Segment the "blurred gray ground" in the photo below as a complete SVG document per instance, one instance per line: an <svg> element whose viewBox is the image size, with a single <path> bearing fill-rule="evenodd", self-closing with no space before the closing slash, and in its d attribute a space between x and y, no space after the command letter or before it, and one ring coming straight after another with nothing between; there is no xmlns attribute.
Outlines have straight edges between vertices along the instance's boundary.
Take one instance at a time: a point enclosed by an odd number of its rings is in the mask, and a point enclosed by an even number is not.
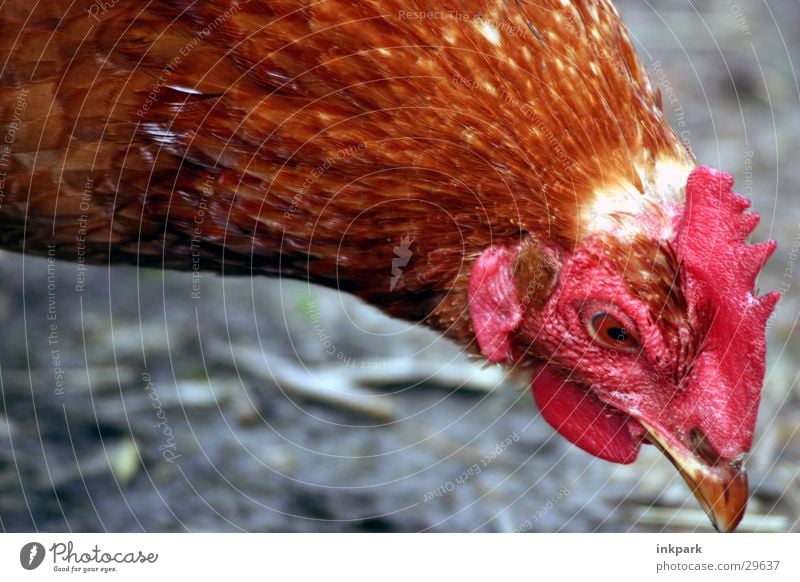
<svg viewBox="0 0 800 582"><path fill-rule="evenodd" d="M199 281L200 299L192 299L192 275L125 268L92 268L86 275L86 292L76 293L76 265L58 264L48 281L48 261L2 253L0 263L0 527L4 531L644 531L708 530L707 522L669 463L648 447L634 465L621 467L593 459L554 434L537 415L522 378L502 380L502 371L469 363L454 346L419 328L390 320L345 296L287 281L204 277ZM755 239L776 238L781 247L760 280L761 289L783 288L785 295L769 332L770 361L755 450L749 464L753 497L743 530L800 531L800 458L797 319L800 286L790 252L799 231L800 113L796 64L800 64L800 6L797 2L627 1L617 2L645 62L660 71L655 80L675 93L665 107L703 163L730 170L763 217Z"/></svg>

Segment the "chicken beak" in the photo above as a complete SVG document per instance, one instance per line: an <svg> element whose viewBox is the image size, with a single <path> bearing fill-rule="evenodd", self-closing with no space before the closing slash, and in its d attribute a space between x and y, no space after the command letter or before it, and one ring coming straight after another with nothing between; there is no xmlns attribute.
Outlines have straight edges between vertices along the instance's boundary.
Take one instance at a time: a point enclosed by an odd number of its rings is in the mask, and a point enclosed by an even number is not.
<svg viewBox="0 0 800 582"><path fill-rule="evenodd" d="M675 443L662 432L640 420L650 439L667 457L677 469L710 519L717 531L727 533L734 531L743 517L748 499L748 480L741 458L729 462L721 461L711 464L695 452Z"/></svg>

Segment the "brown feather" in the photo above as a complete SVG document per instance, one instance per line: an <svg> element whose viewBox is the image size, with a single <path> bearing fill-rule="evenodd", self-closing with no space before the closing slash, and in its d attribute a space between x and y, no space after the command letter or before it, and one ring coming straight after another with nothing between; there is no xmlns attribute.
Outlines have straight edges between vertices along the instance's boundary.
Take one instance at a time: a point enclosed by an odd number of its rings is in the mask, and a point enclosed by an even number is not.
<svg viewBox="0 0 800 582"><path fill-rule="evenodd" d="M9 0L1 10L5 33L0 40L0 120L8 133L19 99L26 104L1 168L5 177L0 206L0 245L42 255L53 241L59 257L96 263L115 261L190 270L198 256L202 269L231 273L284 274L348 290L400 317L424 320L458 338L472 337L466 312L466 280L472 260L491 243L520 240L527 233L569 248L588 233L581 216L599 193L624 183L642 193L653 185L658 160L692 161L662 116L659 101L614 9L606 1L359 1L155 1L147 4L121 3L102 11L86 0L37 3ZM641 242L631 260L654 267L655 288L668 287L673 266L651 243ZM392 287L393 262L404 239L409 257Z"/></svg>

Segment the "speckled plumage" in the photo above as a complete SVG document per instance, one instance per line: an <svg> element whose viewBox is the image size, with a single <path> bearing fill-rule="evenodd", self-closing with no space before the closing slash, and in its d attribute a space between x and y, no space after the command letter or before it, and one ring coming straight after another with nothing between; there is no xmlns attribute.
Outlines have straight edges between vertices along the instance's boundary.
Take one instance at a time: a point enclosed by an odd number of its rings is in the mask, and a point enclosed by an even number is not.
<svg viewBox="0 0 800 582"><path fill-rule="evenodd" d="M12 104L22 94L27 104L9 154L0 217L2 246L42 254L52 239L60 257L98 262L121 261L180 269L200 268L235 273L276 273L303 278L351 291L401 317L423 319L462 340L470 336L464 305L465 281L472 260L488 245L533 234L569 248L593 229L589 208L598 197L625 190L627 198L660 213L658 202L680 200L682 183L664 184L656 164L691 166L692 160L661 115L657 97L613 8L606 2L537 2L472 0L468 2L345 1L174 1L100 7L92 2L4 3L4 28L20 32L0 38L0 118L5 125L14 117ZM406 237L410 259L389 293L394 250Z"/></svg>

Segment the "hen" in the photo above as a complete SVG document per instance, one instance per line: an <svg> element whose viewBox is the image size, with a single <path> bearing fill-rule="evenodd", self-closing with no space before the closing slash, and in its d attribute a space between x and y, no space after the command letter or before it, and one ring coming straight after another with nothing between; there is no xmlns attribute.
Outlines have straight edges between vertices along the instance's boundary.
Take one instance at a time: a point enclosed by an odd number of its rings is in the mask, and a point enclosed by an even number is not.
<svg viewBox="0 0 800 582"><path fill-rule="evenodd" d="M718 529L731 532L743 516L748 493L743 459L751 446L765 365L765 326L778 295L754 296L754 282L775 244L744 244L759 218L745 212L749 202L733 193L730 175L699 165L664 119L659 92L651 83L609 1L577 1L275 0L157 0L146 4L55 0L37 3L9 0L2 5L0 92L0 242L3 248L86 263L126 262L144 266L235 274L289 276L345 290L396 317L423 322L492 362L530 368L533 395L546 421L577 446L607 461L633 463L643 442L657 445L677 467Z"/></svg>

